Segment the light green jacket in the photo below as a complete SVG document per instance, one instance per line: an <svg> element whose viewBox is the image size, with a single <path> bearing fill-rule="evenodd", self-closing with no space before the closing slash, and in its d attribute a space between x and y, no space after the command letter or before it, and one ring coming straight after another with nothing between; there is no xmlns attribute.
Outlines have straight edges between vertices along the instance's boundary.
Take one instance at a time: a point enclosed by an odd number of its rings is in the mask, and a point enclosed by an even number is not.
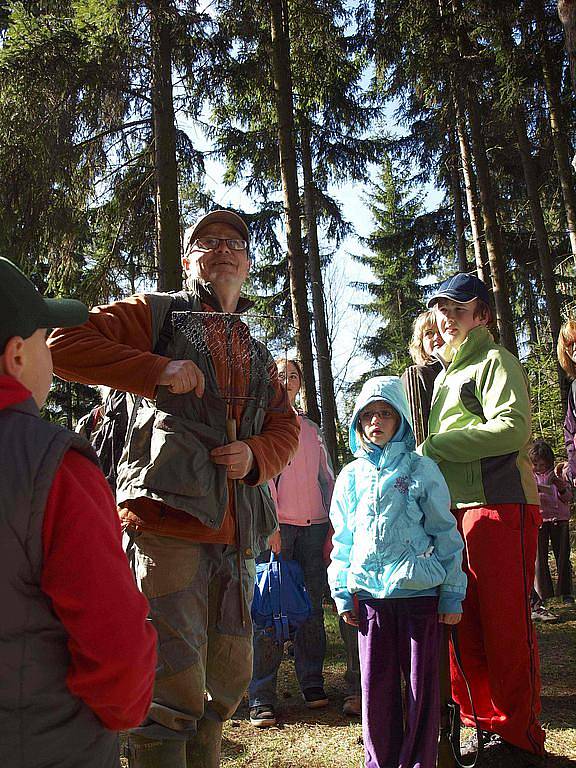
<svg viewBox="0 0 576 768"><path fill-rule="evenodd" d="M531 435L531 407L526 376L518 359L502 346L496 344L485 327L477 327L471 331L446 369L436 378L429 422L429 434L419 451L437 462L449 487L453 507L486 506L508 503L538 504L538 494L526 448Z"/></svg>

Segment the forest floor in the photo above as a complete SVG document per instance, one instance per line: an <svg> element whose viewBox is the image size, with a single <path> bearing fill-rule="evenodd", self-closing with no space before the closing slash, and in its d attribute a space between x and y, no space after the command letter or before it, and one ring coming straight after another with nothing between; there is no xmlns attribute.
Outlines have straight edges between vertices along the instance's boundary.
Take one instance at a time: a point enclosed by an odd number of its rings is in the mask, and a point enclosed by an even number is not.
<svg viewBox="0 0 576 768"><path fill-rule="evenodd" d="M295 677L293 660L287 656L283 659L278 680L278 726L260 730L250 726L247 699L241 706L232 720L225 725L222 768L334 768L361 768L364 762L360 719L345 717L341 711L346 689L344 681L345 660L336 616L327 608L325 614L328 636L328 649L325 667L325 687L330 700L329 708L309 711L303 703ZM541 721L547 732L548 768L576 768L576 607L562 605L553 600L550 609L559 616L558 623L537 624L542 672L542 710ZM508 768L503 762L501 766L491 760L489 768Z"/></svg>

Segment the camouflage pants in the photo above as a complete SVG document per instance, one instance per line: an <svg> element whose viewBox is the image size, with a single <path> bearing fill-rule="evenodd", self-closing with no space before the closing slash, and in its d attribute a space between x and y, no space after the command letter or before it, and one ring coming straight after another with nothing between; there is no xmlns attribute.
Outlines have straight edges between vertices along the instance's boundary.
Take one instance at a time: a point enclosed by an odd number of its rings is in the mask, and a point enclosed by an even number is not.
<svg viewBox="0 0 576 768"><path fill-rule="evenodd" d="M253 560L242 561L244 625L241 618L240 595L236 549L227 545L201 544L145 532L134 535L136 576L139 587L150 603L150 617L158 633L158 663L152 704L147 719L134 733L154 739L189 738L195 734L198 721L204 717L220 721L230 718L240 702L252 676L252 627L250 614L255 572Z"/></svg>

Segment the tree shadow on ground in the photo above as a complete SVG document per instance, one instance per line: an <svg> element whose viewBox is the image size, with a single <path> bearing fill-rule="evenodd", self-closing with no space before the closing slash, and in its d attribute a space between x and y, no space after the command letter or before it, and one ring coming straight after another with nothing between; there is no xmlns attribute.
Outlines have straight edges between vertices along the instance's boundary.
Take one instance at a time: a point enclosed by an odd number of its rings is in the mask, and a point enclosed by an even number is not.
<svg viewBox="0 0 576 768"><path fill-rule="evenodd" d="M223 736L222 743L222 757L233 758L237 757L246 753L246 748L244 744L237 742Z"/></svg>
<svg viewBox="0 0 576 768"><path fill-rule="evenodd" d="M546 763L546 768L576 768L576 761L569 758L556 755L549 754Z"/></svg>
<svg viewBox="0 0 576 768"><path fill-rule="evenodd" d="M552 727L563 729L571 729L576 728L576 694L568 693L564 695L560 694L552 695L542 695L541 698L543 714L543 719Z"/></svg>

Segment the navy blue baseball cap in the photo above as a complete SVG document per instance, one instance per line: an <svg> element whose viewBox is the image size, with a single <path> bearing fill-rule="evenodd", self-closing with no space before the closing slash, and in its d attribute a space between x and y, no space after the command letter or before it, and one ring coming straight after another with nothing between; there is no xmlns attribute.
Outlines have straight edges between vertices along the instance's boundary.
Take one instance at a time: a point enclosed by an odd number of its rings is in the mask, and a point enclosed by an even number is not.
<svg viewBox="0 0 576 768"><path fill-rule="evenodd" d="M436 304L440 298L446 298L459 303L467 303L472 301L478 299L489 305L490 301L488 288L484 282L479 279L476 275L472 274L459 273L442 282L439 287L430 298L427 303L427 307L430 308Z"/></svg>

